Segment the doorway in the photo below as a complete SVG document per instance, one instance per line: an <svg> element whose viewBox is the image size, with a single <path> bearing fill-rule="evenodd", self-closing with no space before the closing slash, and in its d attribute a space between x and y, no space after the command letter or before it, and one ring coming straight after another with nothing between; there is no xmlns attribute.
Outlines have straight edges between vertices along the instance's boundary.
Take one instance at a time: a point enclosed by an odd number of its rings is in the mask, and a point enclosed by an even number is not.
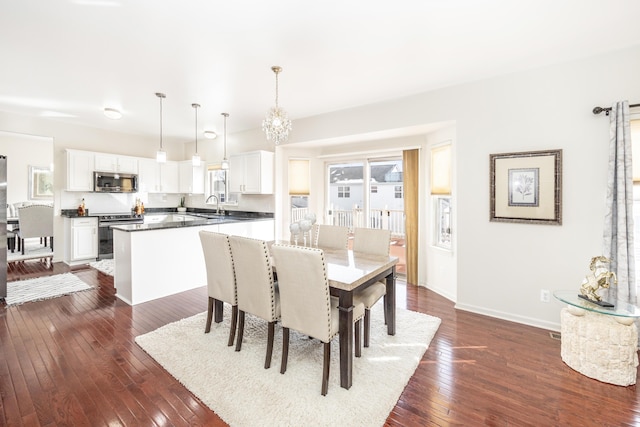
<svg viewBox="0 0 640 427"><path fill-rule="evenodd" d="M18 207L36 204L53 205L53 138L28 135L4 131L0 131L0 154L7 156L7 168L6 204L0 208L6 208L6 218L12 218L11 222L16 222ZM14 281L29 277L30 264L43 262L43 258L17 261L17 258L21 258L17 252L17 247L12 254L10 249L6 244L4 251L7 251L7 264L0 267L7 272L7 280ZM17 228L18 224L3 225L5 233L2 240L7 241L7 232L13 232L13 228ZM47 257L46 261L48 266L52 265L52 257Z"/></svg>
<svg viewBox="0 0 640 427"><path fill-rule="evenodd" d="M396 268L397 274L406 275L406 259L404 205L403 162L401 157L383 158L369 159L327 164L327 177L326 212L325 223L329 224L349 227L351 236L353 235L353 229L357 227L387 229L391 230L391 242L390 255L399 257L399 262Z"/></svg>

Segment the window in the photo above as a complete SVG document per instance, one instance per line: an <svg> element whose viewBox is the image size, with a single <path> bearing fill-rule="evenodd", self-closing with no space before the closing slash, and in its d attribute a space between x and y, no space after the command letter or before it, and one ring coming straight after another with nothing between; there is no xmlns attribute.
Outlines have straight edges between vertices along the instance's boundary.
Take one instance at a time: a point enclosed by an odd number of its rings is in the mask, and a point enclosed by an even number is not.
<svg viewBox="0 0 640 427"><path fill-rule="evenodd" d="M227 197L227 171L221 169L220 165L207 165L206 188L206 193L207 197L205 203L217 205L228 202Z"/></svg>
<svg viewBox="0 0 640 427"><path fill-rule="evenodd" d="M448 196L437 196L435 199L435 220L434 245L447 249L451 249L451 198Z"/></svg>
<svg viewBox="0 0 640 427"><path fill-rule="evenodd" d="M350 187L348 186L339 186L338 189L338 198L350 198Z"/></svg>
<svg viewBox="0 0 640 427"><path fill-rule="evenodd" d="M394 186L394 197L397 199L402 199L403 197L403 186Z"/></svg>
<svg viewBox="0 0 640 427"><path fill-rule="evenodd" d="M451 195L451 143L445 143L447 144L440 145L431 149L431 195Z"/></svg>
<svg viewBox="0 0 640 427"><path fill-rule="evenodd" d="M310 161L307 159L289 159L288 177L289 193L292 196L308 196L310 193Z"/></svg>
<svg viewBox="0 0 640 427"><path fill-rule="evenodd" d="M378 193L378 186L376 185L371 185L370 190L371 193L373 194Z"/></svg>

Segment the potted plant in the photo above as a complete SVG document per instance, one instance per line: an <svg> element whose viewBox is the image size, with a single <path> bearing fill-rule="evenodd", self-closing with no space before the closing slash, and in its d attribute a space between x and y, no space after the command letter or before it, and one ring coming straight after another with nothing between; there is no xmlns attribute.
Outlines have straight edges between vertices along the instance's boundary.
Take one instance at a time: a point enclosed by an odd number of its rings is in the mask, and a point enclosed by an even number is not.
<svg viewBox="0 0 640 427"><path fill-rule="evenodd" d="M178 207L177 206L177 211L180 212L185 212L186 210L185 202L185 198L183 195L180 199L180 203Z"/></svg>

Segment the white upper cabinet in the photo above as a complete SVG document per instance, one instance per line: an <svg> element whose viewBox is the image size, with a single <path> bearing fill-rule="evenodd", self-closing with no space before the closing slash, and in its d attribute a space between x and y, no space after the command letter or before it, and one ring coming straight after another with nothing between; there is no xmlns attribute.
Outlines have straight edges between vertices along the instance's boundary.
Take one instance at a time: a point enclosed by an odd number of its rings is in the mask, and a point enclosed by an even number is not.
<svg viewBox="0 0 640 427"><path fill-rule="evenodd" d="M179 162L179 189L180 193L200 194L204 194L205 172L204 162L201 162L199 166L194 167L192 162L192 160Z"/></svg>
<svg viewBox="0 0 640 427"><path fill-rule="evenodd" d="M95 153L95 170L103 172L116 172L138 174L139 169L138 158L133 157L99 153Z"/></svg>
<svg viewBox="0 0 640 427"><path fill-rule="evenodd" d="M90 152L74 150L67 150L67 180L66 191L93 191L94 153Z"/></svg>
<svg viewBox="0 0 640 427"><path fill-rule="evenodd" d="M160 192L165 193L180 193L179 178L179 169L178 162L174 161L169 161L160 164Z"/></svg>
<svg viewBox="0 0 640 427"><path fill-rule="evenodd" d="M159 163L154 159L144 159L140 158L138 162L139 170L139 183L138 188L140 192L155 193L160 191L160 172Z"/></svg>
<svg viewBox="0 0 640 427"><path fill-rule="evenodd" d="M164 163L159 163L154 159L141 158L138 163L139 165L139 191L151 193L179 193L179 175L178 162L172 161L168 161Z"/></svg>
<svg viewBox="0 0 640 427"><path fill-rule="evenodd" d="M229 159L229 191L232 193L255 194L273 194L273 188L274 158L274 153L265 151L256 151L241 154L231 155Z"/></svg>

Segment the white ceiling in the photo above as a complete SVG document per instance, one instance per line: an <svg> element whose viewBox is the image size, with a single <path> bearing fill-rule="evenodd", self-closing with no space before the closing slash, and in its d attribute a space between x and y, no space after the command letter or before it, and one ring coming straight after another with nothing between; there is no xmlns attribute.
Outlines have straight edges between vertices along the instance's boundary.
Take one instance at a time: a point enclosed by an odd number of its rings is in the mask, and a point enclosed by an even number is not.
<svg viewBox="0 0 640 427"><path fill-rule="evenodd" d="M221 112L229 112L228 133L259 127L266 110L274 104L275 80L271 65L281 65L279 103L293 120L333 111L414 94L442 87L589 56L640 44L640 0L366 0L316 1L292 0L173 0L0 0L0 111L37 116L48 115L65 122L135 134L159 136L159 101L154 92L164 92L167 96L163 103L163 133L166 141L188 141L194 139L194 102L201 104L198 129L223 130ZM125 115L119 122L104 118L102 111L105 106L120 109Z"/></svg>

